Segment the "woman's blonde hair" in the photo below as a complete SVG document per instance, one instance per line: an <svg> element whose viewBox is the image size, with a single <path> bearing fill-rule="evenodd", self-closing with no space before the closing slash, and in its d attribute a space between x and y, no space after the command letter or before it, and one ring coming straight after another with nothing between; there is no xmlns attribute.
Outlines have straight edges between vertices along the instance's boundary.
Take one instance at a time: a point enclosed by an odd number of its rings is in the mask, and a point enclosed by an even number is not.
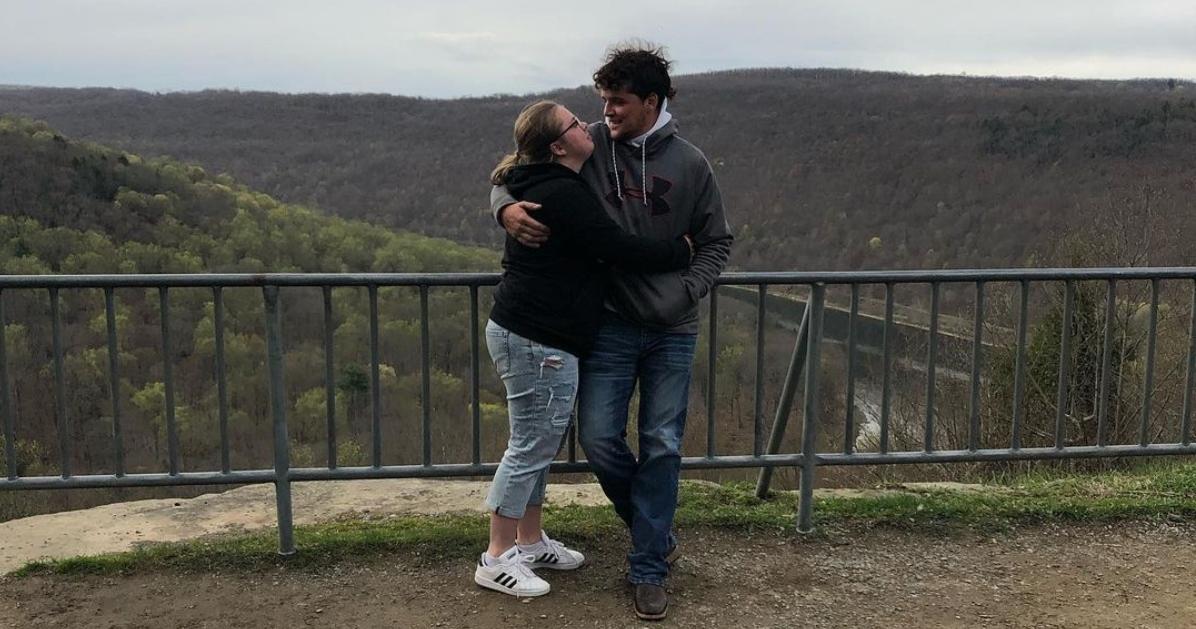
<svg viewBox="0 0 1196 629"><path fill-rule="evenodd" d="M550 162L553 158L550 147L560 136L559 124L554 113L559 104L549 100L539 100L525 107L517 117L514 126L514 137L516 152L503 157L491 174L492 185L503 185L511 169L518 165Z"/></svg>

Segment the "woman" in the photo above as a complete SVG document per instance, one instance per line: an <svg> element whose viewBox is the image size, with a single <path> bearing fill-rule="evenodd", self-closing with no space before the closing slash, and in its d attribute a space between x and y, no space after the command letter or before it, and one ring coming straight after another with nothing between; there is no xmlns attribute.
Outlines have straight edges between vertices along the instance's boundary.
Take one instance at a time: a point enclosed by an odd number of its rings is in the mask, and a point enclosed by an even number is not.
<svg viewBox="0 0 1196 629"><path fill-rule="evenodd" d="M606 214L599 200L577 173L594 149L586 126L567 109L551 101L539 101L526 107L516 119L514 134L517 152L502 159L490 177L495 185L505 185L514 197L542 205L535 217L551 229L552 236L539 248L527 248L508 235L503 260L504 271L486 329L487 346L507 392L511 437L485 503L491 514L489 548L479 558L474 581L484 587L517 596L539 596L549 592L549 584L534 574L533 568L574 569L583 564L585 556L548 537L541 529L541 511L549 465L559 451L571 418L578 379L578 359L589 352L599 323L610 264L646 271L664 271L687 267L693 250L689 239L657 240L628 235Z"/></svg>

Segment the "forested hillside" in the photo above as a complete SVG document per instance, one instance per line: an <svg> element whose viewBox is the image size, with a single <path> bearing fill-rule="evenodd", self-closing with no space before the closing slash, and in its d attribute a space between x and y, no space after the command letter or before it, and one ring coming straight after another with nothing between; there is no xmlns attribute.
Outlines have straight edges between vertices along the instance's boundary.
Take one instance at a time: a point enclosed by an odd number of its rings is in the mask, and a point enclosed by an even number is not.
<svg viewBox="0 0 1196 629"><path fill-rule="evenodd" d="M682 134L704 149L717 171L738 237L731 264L742 269L825 269L1034 265L1063 234L1132 213L1134 225L1162 235L1139 263L1193 263L1188 246L1166 246L1166 236L1190 233L1193 191L1190 165L1196 162L1196 85L1173 81L1088 81L914 76L882 73L817 70L746 70L678 77L679 94L671 108L680 120ZM155 94L126 90L0 89L0 110L43 118L67 134L150 155L171 155L235 177L283 201L315 205L340 215L465 242L496 244L499 234L487 217L487 173L509 144L512 120L530 95L441 101L382 95L296 95L219 91ZM587 87L551 93L589 120L600 114L597 100Z"/></svg>
<svg viewBox="0 0 1196 629"><path fill-rule="evenodd" d="M70 140L43 123L0 117L0 271L7 274L316 271L494 271L499 253L329 216L252 191L225 175L209 176L201 168L165 159L144 160L134 154ZM3 290L8 375L12 386L18 472L24 476L59 472L59 437L69 441L74 474L115 471L105 309L101 290L61 290L67 433L56 427L52 369L50 300L47 290ZM163 356L158 289L128 289L115 290L120 372L118 396L123 413L126 460L130 471L165 470L165 364L172 366L183 469L219 470L218 396L215 379L214 296L210 289L170 289L171 352ZM468 420L468 303L463 289L431 292L434 399L421 400L419 300L413 289L379 289L381 380L389 438L384 451L389 462L411 461L418 456L418 407L432 403L436 414L437 456L460 442L454 436ZM224 288L230 438L235 469L266 466L271 444L261 290L248 288ZM283 290L286 384L296 464L307 465L324 456L325 406L322 304L319 289ZM369 308L365 289L347 288L332 291L340 456L344 465L364 463L369 449ZM506 417L487 379L486 420Z"/></svg>

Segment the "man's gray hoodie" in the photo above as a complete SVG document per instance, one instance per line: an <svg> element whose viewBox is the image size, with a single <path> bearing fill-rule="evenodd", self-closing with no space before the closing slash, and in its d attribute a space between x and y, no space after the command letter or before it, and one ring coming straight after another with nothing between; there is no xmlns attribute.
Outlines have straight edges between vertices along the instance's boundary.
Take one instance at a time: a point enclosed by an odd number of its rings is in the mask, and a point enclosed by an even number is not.
<svg viewBox="0 0 1196 629"><path fill-rule="evenodd" d="M592 123L588 129L594 141L594 152L584 165L580 174L603 201L604 208L621 227L635 235L667 239L689 234L694 241L695 251L690 267L680 271L660 273L640 273L616 269L608 293L605 307L631 322L653 329L671 332L694 333L698 331L698 301L707 294L728 261L733 236L725 218L721 195L710 165L701 151L678 135L676 119L671 119L641 143L613 142L606 123ZM497 219L499 209L516 201L503 187L495 187L491 194L492 209Z"/></svg>

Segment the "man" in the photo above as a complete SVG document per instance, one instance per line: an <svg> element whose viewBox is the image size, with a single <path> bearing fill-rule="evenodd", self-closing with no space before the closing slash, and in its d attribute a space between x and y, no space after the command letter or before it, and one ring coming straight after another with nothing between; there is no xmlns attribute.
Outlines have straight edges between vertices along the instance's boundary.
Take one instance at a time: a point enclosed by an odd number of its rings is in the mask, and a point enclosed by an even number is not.
<svg viewBox="0 0 1196 629"><path fill-rule="evenodd" d="M589 463L619 516L628 526L632 542L628 580L634 587L635 613L644 620L664 619L669 605L665 585L677 541L671 532L676 508L680 455L698 325L698 301L707 294L729 258L732 236L725 219L720 193L709 163L698 149L677 135L677 123L666 107L675 93L662 50L631 45L612 48L592 79L604 104L604 122L588 126L596 148L580 172L614 220L634 235L671 239L689 233L696 247L690 268L680 272L645 274L615 270L605 307L607 311L592 354L581 363L578 400L578 436ZM552 235L533 218L535 204L518 203L502 188L493 189L491 199L496 218L513 237L534 248ZM626 439L629 402L638 382L640 393L638 420L639 456L632 454Z"/></svg>

